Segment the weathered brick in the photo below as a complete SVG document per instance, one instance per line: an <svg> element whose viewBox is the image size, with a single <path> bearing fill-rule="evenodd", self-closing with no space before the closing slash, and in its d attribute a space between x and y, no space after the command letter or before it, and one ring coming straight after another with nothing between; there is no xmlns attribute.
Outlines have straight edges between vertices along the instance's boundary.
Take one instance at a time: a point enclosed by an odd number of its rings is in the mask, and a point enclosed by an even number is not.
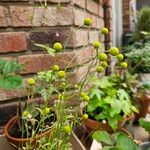
<svg viewBox="0 0 150 150"><path fill-rule="evenodd" d="M85 30L79 29L77 30L73 30L73 33L75 37L74 40L74 46L77 47L83 46L88 44L88 32Z"/></svg>
<svg viewBox="0 0 150 150"><path fill-rule="evenodd" d="M33 7L21 6L17 6L13 5L15 6L10 6L10 13L13 26L17 26L15 27L22 26L32 26L33 12Z"/></svg>
<svg viewBox="0 0 150 150"><path fill-rule="evenodd" d="M90 31L89 34L89 42L91 45L94 41L99 40L99 32L97 31Z"/></svg>
<svg viewBox="0 0 150 150"><path fill-rule="evenodd" d="M75 25L82 26L84 22L84 19L89 16L88 15L85 11L84 11L80 9L74 8L74 21Z"/></svg>
<svg viewBox="0 0 150 150"><path fill-rule="evenodd" d="M35 46L35 43L44 44L46 44L52 47L55 42L59 42L62 43L63 46L69 48L73 48L85 45L88 41L88 35L87 31L78 30L74 29L68 29L70 28L61 29L60 27L59 31L57 28L53 30L51 30L48 32L34 32L30 34L29 39L30 43L30 47L33 51L37 51L42 49Z"/></svg>
<svg viewBox="0 0 150 150"><path fill-rule="evenodd" d="M86 8L88 11L97 15L99 14L99 4L95 2L92 0L86 0Z"/></svg>
<svg viewBox="0 0 150 150"><path fill-rule="evenodd" d="M112 8L108 7L106 10L106 18L111 19L112 19Z"/></svg>
<svg viewBox="0 0 150 150"><path fill-rule="evenodd" d="M73 11L72 7L60 7L62 8L58 10L55 6L51 6L47 8L42 7L24 6L10 6L10 10L12 22L13 26L17 27L22 26L28 27L33 26L48 26L65 25L71 25L73 22Z"/></svg>
<svg viewBox="0 0 150 150"><path fill-rule="evenodd" d="M93 23L92 24L92 28L96 28L99 29L103 27L104 26L104 22L102 18L92 15L89 16L92 18Z"/></svg>
<svg viewBox="0 0 150 150"><path fill-rule="evenodd" d="M19 56L17 61L24 65L24 69L26 69L20 74L24 74L35 73L42 70L46 70L51 68L54 64L56 64L60 66L60 68L65 68L69 63L72 59L74 57L75 57L73 61L72 61L68 67L71 68L81 63L84 58L88 59L92 56L93 50L89 48L85 48L84 50L76 51L71 52L59 53L54 57L50 56L47 54L41 54L29 55Z"/></svg>
<svg viewBox="0 0 150 150"><path fill-rule="evenodd" d="M9 32L7 33L0 33L0 53L16 52L25 51L27 50L27 43L26 34L22 32Z"/></svg>
<svg viewBox="0 0 150 150"><path fill-rule="evenodd" d="M81 7L81 8L85 8L85 2L87 1L83 0L73 0L74 4L75 4Z"/></svg>
<svg viewBox="0 0 150 150"><path fill-rule="evenodd" d="M4 9L1 5L0 8L0 27L6 27L7 25L4 13Z"/></svg>
<svg viewBox="0 0 150 150"><path fill-rule="evenodd" d="M59 2L63 3L67 3L73 1L71 0L59 0ZM58 3L58 0L46 0L46 2L57 3ZM34 0L37 2L45 2L45 0Z"/></svg>
<svg viewBox="0 0 150 150"><path fill-rule="evenodd" d="M104 18L104 10L102 6L100 4L99 7L99 16L102 18Z"/></svg>

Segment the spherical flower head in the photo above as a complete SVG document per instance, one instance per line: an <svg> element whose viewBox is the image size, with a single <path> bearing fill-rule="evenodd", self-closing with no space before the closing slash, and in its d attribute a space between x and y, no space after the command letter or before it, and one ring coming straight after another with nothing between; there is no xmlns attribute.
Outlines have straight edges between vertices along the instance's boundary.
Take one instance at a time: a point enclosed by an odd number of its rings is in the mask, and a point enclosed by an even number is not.
<svg viewBox="0 0 150 150"><path fill-rule="evenodd" d="M53 45L53 50L54 48L57 52L62 51L63 46L62 45L61 43L57 42Z"/></svg>
<svg viewBox="0 0 150 150"><path fill-rule="evenodd" d="M125 62L123 62L120 64L121 68L126 69L128 66L129 65Z"/></svg>
<svg viewBox="0 0 150 150"><path fill-rule="evenodd" d="M98 73L102 73L104 71L104 67L100 66L98 66L96 70Z"/></svg>
<svg viewBox="0 0 150 150"><path fill-rule="evenodd" d="M67 125L63 127L63 131L67 134L70 134L71 132L71 127L68 125Z"/></svg>
<svg viewBox="0 0 150 150"><path fill-rule="evenodd" d="M109 32L108 28L105 27L101 29L101 33L105 35L107 35Z"/></svg>
<svg viewBox="0 0 150 150"><path fill-rule="evenodd" d="M64 78L66 73L64 72L66 71L62 71L62 70L58 72L58 77L60 78Z"/></svg>
<svg viewBox="0 0 150 150"><path fill-rule="evenodd" d="M29 78L27 82L29 83L27 84L31 86L35 85L35 80L33 78Z"/></svg>
<svg viewBox="0 0 150 150"><path fill-rule="evenodd" d="M85 95L84 97L83 95L83 100L87 102L89 102L90 99L89 96Z"/></svg>
<svg viewBox="0 0 150 150"><path fill-rule="evenodd" d="M93 44L93 46L95 49L99 49L101 46L101 45L99 41L95 41Z"/></svg>
<svg viewBox="0 0 150 150"><path fill-rule="evenodd" d="M92 23L92 19L88 17L84 19L84 25L86 26L90 26Z"/></svg>
<svg viewBox="0 0 150 150"><path fill-rule="evenodd" d="M28 111L23 111L22 116L22 117L26 117L24 118L28 117L29 113Z"/></svg>
<svg viewBox="0 0 150 150"><path fill-rule="evenodd" d="M98 58L102 61L106 61L108 58L106 54L104 53L100 53L98 56Z"/></svg>
<svg viewBox="0 0 150 150"><path fill-rule="evenodd" d="M122 61L124 58L125 57L121 54L119 54L115 57L120 61Z"/></svg>
<svg viewBox="0 0 150 150"><path fill-rule="evenodd" d="M119 49L116 47L112 47L109 51L109 53L113 56L115 56L119 54Z"/></svg>
<svg viewBox="0 0 150 150"><path fill-rule="evenodd" d="M74 86L74 89L78 89L79 87L76 83Z"/></svg>
<svg viewBox="0 0 150 150"><path fill-rule="evenodd" d="M81 92L80 95L82 97L86 96L86 93L85 92Z"/></svg>
<svg viewBox="0 0 150 150"><path fill-rule="evenodd" d="M83 120L87 120L88 119L88 115L87 114L83 114L82 117Z"/></svg>
<svg viewBox="0 0 150 150"><path fill-rule="evenodd" d="M58 65L54 65L52 68L52 69L54 72L59 71L59 66Z"/></svg>
<svg viewBox="0 0 150 150"><path fill-rule="evenodd" d="M104 61L102 63L101 61L101 66L105 68L109 65L106 63L108 62Z"/></svg>
<svg viewBox="0 0 150 150"><path fill-rule="evenodd" d="M47 115L50 113L50 109L51 108L47 107L43 109L43 112L46 116Z"/></svg>

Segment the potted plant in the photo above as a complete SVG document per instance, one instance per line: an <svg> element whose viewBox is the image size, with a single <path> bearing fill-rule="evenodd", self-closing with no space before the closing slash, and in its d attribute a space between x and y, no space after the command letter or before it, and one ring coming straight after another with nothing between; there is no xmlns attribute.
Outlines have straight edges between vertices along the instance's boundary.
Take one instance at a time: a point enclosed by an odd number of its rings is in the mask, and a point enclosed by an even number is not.
<svg viewBox="0 0 150 150"><path fill-rule="evenodd" d="M94 130L106 130L110 132L114 131L122 127L123 123L131 117L133 111L134 112L138 112L138 111L132 103L131 100L129 93L126 92L125 88L121 87L121 85L125 85L122 83L124 83L120 76L121 75L114 75L110 76L106 76L101 79L97 78L92 82L92 87L89 92L89 95L90 99L88 104L86 107L85 111L88 116L88 119L85 119L84 122L87 128Z"/></svg>
<svg viewBox="0 0 150 150"><path fill-rule="evenodd" d="M83 66L87 65L88 67L87 71L80 81L73 85L69 81L68 76L66 71L68 68L71 62L73 62L76 57L73 57L69 63L63 71L60 67L56 64L49 70L39 72L32 78L28 79L26 88L27 92L27 100L24 106L19 108L17 116L11 119L8 123L5 128L5 135L8 140L13 145L18 148L23 149L29 150L34 149L40 150L41 149L57 149L62 150L71 148L70 136L76 124L81 121L81 117L78 115L79 109L79 105L76 107L70 107L69 104L72 98L75 97L79 102L83 102L88 103L90 98L84 91L90 88L88 86L92 78L97 75L97 73L102 75L105 70L107 66L108 57L106 53L101 53L100 50L102 47L99 41L93 42L93 47L94 55L90 59L86 59L77 66L78 69ZM51 56L55 57L56 52L60 52L64 49L62 43L56 42L52 47L46 45L38 44L35 45L45 49ZM119 60L119 64L122 69L127 68L127 64L123 59L123 55L119 53L119 49L115 47L112 47L109 52L113 56L114 56ZM131 114L131 110L137 111L131 104L124 90L124 94L122 99L128 99L126 104L130 107L126 110L127 114ZM91 18L84 18L84 26L89 28L92 23ZM33 97L40 96L44 99L41 103L32 103ZM107 28L102 28L101 33L105 35L109 33ZM86 114L83 114L82 118L86 120ZM115 130L116 127L113 124L112 126ZM116 94L120 94L121 90ZM116 119L120 120L120 116ZM115 107L113 114L115 114Z"/></svg>
<svg viewBox="0 0 150 150"><path fill-rule="evenodd" d="M142 117L139 121L141 127L143 127L146 131L150 133L150 121L148 121L143 118ZM149 150L150 148L150 142L144 142L140 144L142 150Z"/></svg>

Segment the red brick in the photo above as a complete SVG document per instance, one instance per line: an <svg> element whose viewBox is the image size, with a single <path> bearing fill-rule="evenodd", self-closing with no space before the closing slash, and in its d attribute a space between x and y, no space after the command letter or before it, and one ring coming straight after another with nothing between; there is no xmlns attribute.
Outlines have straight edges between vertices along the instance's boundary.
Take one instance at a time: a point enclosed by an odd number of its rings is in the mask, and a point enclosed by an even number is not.
<svg viewBox="0 0 150 150"><path fill-rule="evenodd" d="M112 8L109 8L109 6L106 10L106 18L111 19L112 19Z"/></svg>
<svg viewBox="0 0 150 150"><path fill-rule="evenodd" d="M88 18L88 15L85 11L80 9L74 8L74 21L75 25L82 26L84 22L84 20L87 16Z"/></svg>
<svg viewBox="0 0 150 150"><path fill-rule="evenodd" d="M4 13L4 9L1 5L0 8L0 27L6 27L7 25Z"/></svg>
<svg viewBox="0 0 150 150"><path fill-rule="evenodd" d="M94 41L99 40L99 31L90 31L89 34L89 42L91 45Z"/></svg>
<svg viewBox="0 0 150 150"><path fill-rule="evenodd" d="M86 0L86 8L88 11L97 15L99 14L99 4L95 2L92 0Z"/></svg>
<svg viewBox="0 0 150 150"><path fill-rule="evenodd" d="M59 9L58 11L57 8L53 6L51 6L46 9L44 7L40 7L24 6L10 6L10 10L12 22L13 26L17 27L22 26L28 27L33 26L48 26L65 25L71 25L73 22L73 11L72 7L61 7L60 11Z"/></svg>
<svg viewBox="0 0 150 150"><path fill-rule="evenodd" d="M59 2L63 3L67 3L73 1L71 0L59 0ZM47 0L47 2L56 3L58 3L58 0ZM34 0L37 2L45 2L45 0Z"/></svg>
<svg viewBox="0 0 150 150"><path fill-rule="evenodd" d="M0 33L0 53L16 52L25 51L27 50L27 43L26 34L22 32L9 32L7 33Z"/></svg>
<svg viewBox="0 0 150 150"><path fill-rule="evenodd" d="M75 4L81 7L81 8L85 8L85 0L73 0L74 4Z"/></svg>
<svg viewBox="0 0 150 150"><path fill-rule="evenodd" d="M71 68L81 63L84 58L88 59L92 56L93 50L89 48L85 48L84 50L76 51L71 52L59 53L54 57L52 57L47 54L39 54L31 55L19 56L17 61L24 65L25 71L21 72L21 74L24 74L35 73L42 70L46 70L51 68L54 64L56 64L60 66L60 68L65 68L69 63L72 59L74 57L75 57L73 61L72 61L68 67Z"/></svg>
<svg viewBox="0 0 150 150"><path fill-rule="evenodd" d="M99 29L103 27L104 25L104 23L103 19L94 15L89 16L92 18L93 23L92 24L92 28L96 28Z"/></svg>
<svg viewBox="0 0 150 150"><path fill-rule="evenodd" d="M100 4L99 7L99 16L102 18L104 18L104 10L102 6Z"/></svg>

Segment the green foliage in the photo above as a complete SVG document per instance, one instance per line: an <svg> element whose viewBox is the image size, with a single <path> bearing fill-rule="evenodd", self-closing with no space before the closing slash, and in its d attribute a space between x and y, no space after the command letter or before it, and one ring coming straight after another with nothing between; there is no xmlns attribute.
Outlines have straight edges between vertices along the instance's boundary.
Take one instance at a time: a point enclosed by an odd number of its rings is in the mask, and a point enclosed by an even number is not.
<svg viewBox="0 0 150 150"><path fill-rule="evenodd" d="M141 73L139 72L144 73L149 73L150 71L150 42L147 42L143 43L135 43L132 45L125 48L126 53L125 54L127 58L131 65L131 69L133 73Z"/></svg>
<svg viewBox="0 0 150 150"><path fill-rule="evenodd" d="M52 48L46 45L40 44L35 44L35 46L39 47L47 51L47 53L51 56L55 56L55 50Z"/></svg>
<svg viewBox="0 0 150 150"><path fill-rule="evenodd" d="M129 138L126 134L122 133L116 133L111 135L109 134L105 131L95 131L92 136L93 138L99 142L102 142L105 146L104 145L103 150L140 150L139 144L138 146L131 138Z"/></svg>
<svg viewBox="0 0 150 150"><path fill-rule="evenodd" d="M145 128L144 129L150 133L150 121L147 121L143 118L142 117L139 121L141 127Z"/></svg>
<svg viewBox="0 0 150 150"><path fill-rule="evenodd" d="M137 110L132 104L130 100L130 96L125 90L122 85L125 84L119 75L115 75L111 77L104 77L101 79L95 79L93 82L93 86L90 90L89 94L90 98L90 101L88 105L87 106L87 114L92 118L99 121L105 120L108 121L109 125L115 130L117 129L118 121L122 119L122 115L129 115L133 112L132 111L138 112Z"/></svg>
<svg viewBox="0 0 150 150"><path fill-rule="evenodd" d="M0 58L0 88L7 89L14 89L18 87L22 84L22 77L17 75L14 74L22 69L22 66L21 65L14 61L10 61L6 60Z"/></svg>
<svg viewBox="0 0 150 150"><path fill-rule="evenodd" d="M150 7L146 6L142 8L138 14L136 27L136 31L133 37L135 41L138 40L142 39L143 36L142 36L140 32L143 31L145 31L150 32L150 25L149 27L150 23Z"/></svg>

